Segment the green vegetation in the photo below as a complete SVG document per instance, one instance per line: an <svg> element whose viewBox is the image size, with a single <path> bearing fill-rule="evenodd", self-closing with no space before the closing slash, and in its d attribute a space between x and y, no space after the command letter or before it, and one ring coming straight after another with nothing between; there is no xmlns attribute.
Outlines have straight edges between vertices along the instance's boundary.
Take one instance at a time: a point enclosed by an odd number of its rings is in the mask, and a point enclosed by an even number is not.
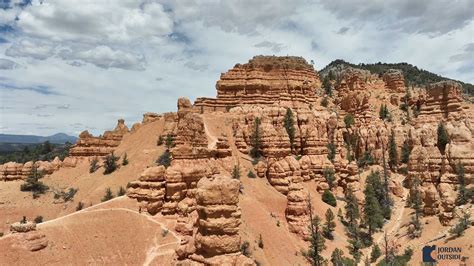
<svg viewBox="0 0 474 266"><path fill-rule="evenodd" d="M78 190L79 189L72 188L68 188L70 189L66 192L67 191L54 191L54 198L57 199L62 198L64 202L72 201L74 197Z"/></svg>
<svg viewBox="0 0 474 266"><path fill-rule="evenodd" d="M403 254L404 255L398 255L396 256L392 254L389 254L388 258L386 257L376 265L379 266L391 266L395 265L400 266L407 266L410 261L413 254L413 250L409 247L407 248L406 248Z"/></svg>
<svg viewBox="0 0 474 266"><path fill-rule="evenodd" d="M79 211L83 209L84 207L84 203L80 201L80 203L79 201L76 207L76 211Z"/></svg>
<svg viewBox="0 0 474 266"><path fill-rule="evenodd" d="M414 215L411 219L410 223L411 225L408 229L408 233L412 238L416 238L421 236L422 229L422 225L420 219L421 214L422 216L422 204L423 204L419 189L421 182L419 178L415 177L413 181L413 188L411 191L410 196L408 200L408 204L415 210Z"/></svg>
<svg viewBox="0 0 474 266"><path fill-rule="evenodd" d="M160 146L164 144L164 140L163 136L160 135L158 138L157 142L157 146Z"/></svg>
<svg viewBox="0 0 474 266"><path fill-rule="evenodd" d="M376 245L373 245L371 252L370 262L372 262L372 263L376 261L381 255L381 250L379 246L375 244Z"/></svg>
<svg viewBox="0 0 474 266"><path fill-rule="evenodd" d="M323 171L323 174L329 186L330 191L331 190L333 189L335 184L334 185L335 177L335 172L333 168L326 167Z"/></svg>
<svg viewBox="0 0 474 266"><path fill-rule="evenodd" d="M231 173L231 177L234 179L240 179L241 173L240 174L240 169L239 165L234 165L234 166Z"/></svg>
<svg viewBox="0 0 474 266"><path fill-rule="evenodd" d="M365 151L363 155L357 162L357 163L360 168L364 168L368 166L373 165L375 163L373 158L370 152L371 151Z"/></svg>
<svg viewBox="0 0 474 266"><path fill-rule="evenodd" d="M39 224L43 222L43 216L39 215L40 216L35 217L34 222L37 224Z"/></svg>
<svg viewBox="0 0 474 266"><path fill-rule="evenodd" d="M156 161L157 165L162 165L166 168L170 166L172 158L171 157L171 152L169 150L165 150Z"/></svg>
<svg viewBox="0 0 474 266"><path fill-rule="evenodd" d="M332 212L330 208L328 208L325 214L325 222L323 226L323 235L328 239L334 239L333 232L335 229L336 225L335 220L335 216L333 212Z"/></svg>
<svg viewBox="0 0 474 266"><path fill-rule="evenodd" d="M456 237L459 237L463 235L465 230L470 227L471 223L470 219L470 215L468 212L464 212L462 217L460 218L458 222L454 227L449 230L449 233Z"/></svg>
<svg viewBox="0 0 474 266"><path fill-rule="evenodd" d="M122 165L124 166L128 165L129 161L127 157L127 153L125 153L122 160Z"/></svg>
<svg viewBox="0 0 474 266"><path fill-rule="evenodd" d="M332 85L328 76L326 76L323 80L322 86L324 90L326 95L330 97L332 96Z"/></svg>
<svg viewBox="0 0 474 266"><path fill-rule="evenodd" d="M166 138L165 145L168 150L175 146L174 144L172 135L168 134Z"/></svg>
<svg viewBox="0 0 474 266"><path fill-rule="evenodd" d="M93 173L99 169L98 161L97 157L95 157L91 160L90 164L89 173Z"/></svg>
<svg viewBox="0 0 474 266"><path fill-rule="evenodd" d="M354 117L352 114L347 114L346 116L345 114L344 121L346 128L350 128L355 122Z"/></svg>
<svg viewBox="0 0 474 266"><path fill-rule="evenodd" d="M253 172L249 170L248 175L247 173L248 178L256 178L256 176Z"/></svg>
<svg viewBox="0 0 474 266"><path fill-rule="evenodd" d="M411 148L408 142L408 140L405 140L402 146L401 151L401 163L408 163L409 161L410 156L411 152Z"/></svg>
<svg viewBox="0 0 474 266"><path fill-rule="evenodd" d="M331 142L327 145L328 153L327 158L332 162L334 162L335 157L336 153L336 148L335 144Z"/></svg>
<svg viewBox="0 0 474 266"><path fill-rule="evenodd" d="M437 144L438 148L442 154L444 154L446 145L449 143L449 137L446 129L443 122L440 122L437 129Z"/></svg>
<svg viewBox="0 0 474 266"><path fill-rule="evenodd" d="M389 140L389 151L388 149L389 157L388 163L389 165L391 170L394 171L395 171L398 165L398 155L397 146L393 130L392 131Z"/></svg>
<svg viewBox="0 0 474 266"><path fill-rule="evenodd" d="M261 233L259 236L258 244L259 248L263 249L264 247L263 239Z"/></svg>
<svg viewBox="0 0 474 266"><path fill-rule="evenodd" d="M114 196L112 192L111 188L107 188L105 192L105 194L101 200L103 202L108 201L114 198Z"/></svg>
<svg viewBox="0 0 474 266"><path fill-rule="evenodd" d="M112 153L108 155L105 157L104 166L104 173L102 174L106 175L109 174L113 172L117 169L117 161L121 158L116 156L115 156L113 152Z"/></svg>
<svg viewBox="0 0 474 266"><path fill-rule="evenodd" d="M286 113L284 119L284 126L289 137L291 151L293 152L294 151L295 141L295 133L294 120L294 116L292 111L291 108L287 108L286 111Z"/></svg>
<svg viewBox="0 0 474 266"><path fill-rule="evenodd" d="M240 249L241 252L244 256L249 257L250 257L251 252L250 251L250 243L247 241L245 241L241 244Z"/></svg>
<svg viewBox="0 0 474 266"><path fill-rule="evenodd" d="M20 190L23 191L27 191L32 192L32 195L34 199L38 198L40 195L46 193L46 191L50 188L46 185L42 183L40 180L43 176L42 172L38 170L35 162L33 162L33 164L31 172L24 183L20 186Z"/></svg>
<svg viewBox="0 0 474 266"><path fill-rule="evenodd" d="M254 123L253 130L252 134L250 138L251 147L250 154L253 158L257 158L261 157L261 132L260 125L261 123L260 118L256 117Z"/></svg>
<svg viewBox="0 0 474 266"><path fill-rule="evenodd" d="M334 207L338 206L337 205L337 203L336 199L330 190L325 190L322 196L322 201Z"/></svg>
<svg viewBox="0 0 474 266"><path fill-rule="evenodd" d="M68 142L64 144L52 144L48 141L41 144L17 144L23 146L23 150L19 151L15 151L9 150L0 152L0 165L11 161L19 163L25 163L29 161L52 161L55 157L59 157L62 160L68 156L70 147L73 145Z"/></svg>
<svg viewBox="0 0 474 266"><path fill-rule="evenodd" d="M458 180L459 186L459 191L458 196L456 200L456 205L463 205L467 203L468 203L469 199L468 191L466 188L465 172L464 165L459 162L456 166L456 172Z"/></svg>
<svg viewBox="0 0 474 266"><path fill-rule="evenodd" d="M364 220L368 228L368 237L371 241L373 234L375 230L383 226L384 218L382 214L382 210L376 195L374 188L371 183L367 183L364 192L365 199L364 210Z"/></svg>
<svg viewBox="0 0 474 266"><path fill-rule="evenodd" d="M117 190L117 195L118 197L121 196L125 195L126 193L125 187L124 189L122 186L120 186L118 192Z"/></svg>
<svg viewBox="0 0 474 266"><path fill-rule="evenodd" d="M333 61L320 71L320 73L326 73L329 69L341 64L357 68L368 70L372 73L377 74L381 76L390 69L398 69L402 71L406 82L406 86L416 86L423 87L428 84L450 79L419 68L410 64L404 62L402 63L383 63L379 62L374 64L352 64L339 59ZM474 93L474 85L458 81L463 87L464 94L473 95Z"/></svg>
<svg viewBox="0 0 474 266"><path fill-rule="evenodd" d="M379 118L383 120L387 120L386 119L390 121L390 113L386 104L382 104L380 107L379 114Z"/></svg>
<svg viewBox="0 0 474 266"><path fill-rule="evenodd" d="M335 248L331 255L331 262L333 266L355 266L357 265L355 261L346 257L342 256L344 255L344 252L338 248Z"/></svg>
<svg viewBox="0 0 474 266"><path fill-rule="evenodd" d="M311 221L309 228L310 230L310 246L308 251L304 254L306 258L310 261L312 265L323 265L324 259L322 253L326 248L325 244L325 240L321 232L321 221L320 217L316 215Z"/></svg>

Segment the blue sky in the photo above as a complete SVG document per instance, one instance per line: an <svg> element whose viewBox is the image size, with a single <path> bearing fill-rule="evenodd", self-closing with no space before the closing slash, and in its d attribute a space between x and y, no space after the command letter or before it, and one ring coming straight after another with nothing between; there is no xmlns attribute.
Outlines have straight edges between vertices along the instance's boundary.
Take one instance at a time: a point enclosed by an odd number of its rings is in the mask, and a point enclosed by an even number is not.
<svg viewBox="0 0 474 266"><path fill-rule="evenodd" d="M444 76L474 83L474 5L468 0L418 0L359 0L345 1L341 0L323 1L293 0L262 1L258 0L227 1L209 0L196 1L140 0L32 0L0 0L0 133L33 134L45 135L61 132L76 134L85 129L97 134L113 127L118 118L124 118L128 125L141 120L142 113L174 111L178 97L186 96L192 99L201 96L215 96L215 83L221 74L237 63L243 63L256 54L298 55L315 62L316 68L320 69L333 60L338 58L355 63L386 62L407 62Z"/></svg>

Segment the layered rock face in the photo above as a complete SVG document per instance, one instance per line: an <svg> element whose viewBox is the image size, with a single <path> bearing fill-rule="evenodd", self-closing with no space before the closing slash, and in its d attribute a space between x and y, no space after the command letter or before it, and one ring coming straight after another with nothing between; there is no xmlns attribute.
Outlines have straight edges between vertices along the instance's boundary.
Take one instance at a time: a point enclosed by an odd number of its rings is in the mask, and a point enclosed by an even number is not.
<svg viewBox="0 0 474 266"><path fill-rule="evenodd" d="M273 104L286 105L316 103L315 89L320 87L320 81L317 73L314 69L312 65L308 64L303 58L299 57L256 56L245 64L238 64L226 73L222 74L220 80L216 83L217 93L217 98L198 98L194 104L196 112L217 111L226 111L232 107L250 104L273 105Z"/></svg>
<svg viewBox="0 0 474 266"><path fill-rule="evenodd" d="M462 94L462 88L460 84L453 81L442 81L437 83L431 84L426 88L426 95L420 100L424 103L421 106L418 118L419 123L436 123L442 120L457 121L466 117L469 115L463 110L462 101L463 103Z"/></svg>
<svg viewBox="0 0 474 266"><path fill-rule="evenodd" d="M81 133L77 142L69 151L69 155L73 157L85 157L104 156L110 154L120 143L122 139L123 135L129 132L129 130L125 123L123 119L119 119L117 125L114 130L110 131L105 131L103 135L98 137L95 137L86 130Z"/></svg>
<svg viewBox="0 0 474 266"><path fill-rule="evenodd" d="M26 179L30 175L33 168L33 163L31 161L24 164L12 162L10 162L0 165L0 180L8 181ZM42 172L44 174L51 174L59 169L64 163L57 157L51 162L47 161L39 161L35 162L35 167L36 165L38 171Z"/></svg>
<svg viewBox="0 0 474 266"><path fill-rule="evenodd" d="M391 69L384 73L383 78L384 83L385 81L385 86L389 91L394 92L402 93L406 91L405 85L405 81L402 70Z"/></svg>
<svg viewBox="0 0 474 266"><path fill-rule="evenodd" d="M158 213L161 209L163 205L166 191L165 183L165 172L166 170L164 166L157 166L148 168L142 173L137 181L133 181L128 184L127 195L128 197L136 199L140 203L140 207L145 211L147 211L152 214Z"/></svg>

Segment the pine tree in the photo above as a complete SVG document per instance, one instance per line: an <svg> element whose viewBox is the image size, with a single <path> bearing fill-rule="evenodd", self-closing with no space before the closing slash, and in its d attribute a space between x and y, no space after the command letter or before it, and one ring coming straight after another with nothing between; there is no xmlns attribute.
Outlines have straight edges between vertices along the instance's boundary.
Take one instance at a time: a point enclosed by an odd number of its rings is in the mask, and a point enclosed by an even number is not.
<svg viewBox="0 0 474 266"><path fill-rule="evenodd" d="M322 197L322 201L334 207L338 206L337 205L337 203L336 199L330 190L325 190L323 193Z"/></svg>
<svg viewBox="0 0 474 266"><path fill-rule="evenodd" d="M127 157L127 153L125 153L123 158L122 161L122 165L124 166L128 165L129 162Z"/></svg>
<svg viewBox="0 0 474 266"><path fill-rule="evenodd" d="M384 176L383 185L383 189L382 193L383 197L380 199L380 203L383 211L383 215L385 219L389 220L391 217L391 207L393 203L389 193L389 184L388 186L389 180L388 173L386 165L385 154L385 150L383 145L382 148L382 153L383 173L383 178Z"/></svg>
<svg viewBox="0 0 474 266"><path fill-rule="evenodd" d="M365 197L364 212L364 220L368 226L368 231L370 239L373 233L377 228L381 228L383 224L384 219L383 218L382 211L378 200L375 193L374 189L370 183L367 183L364 192Z"/></svg>
<svg viewBox="0 0 474 266"><path fill-rule="evenodd" d="M332 190L334 186L335 178L334 173L335 175L333 168L326 167L323 171L323 174L327 183L328 183L329 189L330 190Z"/></svg>
<svg viewBox="0 0 474 266"><path fill-rule="evenodd" d="M381 256L381 250L379 246L375 244L376 245L373 245L371 252L371 260L369 261L374 262Z"/></svg>
<svg viewBox="0 0 474 266"><path fill-rule="evenodd" d="M358 225L357 220L359 219L360 215L357 199L350 188L346 188L345 199L346 204L345 211L345 217L348 223L348 228L349 232L352 236L357 237L357 231Z"/></svg>
<svg viewBox="0 0 474 266"><path fill-rule="evenodd" d="M330 208L328 208L325 214L325 223L323 229L323 233L325 237L329 239L334 239L333 232L334 231L336 226L334 213L332 212Z"/></svg>
<svg viewBox="0 0 474 266"><path fill-rule="evenodd" d="M91 160L90 164L89 173L93 173L99 168L98 164L98 160L97 157L95 157Z"/></svg>
<svg viewBox="0 0 474 266"><path fill-rule="evenodd" d="M293 152L294 148L295 134L295 130L293 118L294 116L292 111L291 108L287 108L286 111L286 113L284 119L284 126L289 137L291 151Z"/></svg>
<svg viewBox="0 0 474 266"><path fill-rule="evenodd" d="M168 149L164 151L156 161L157 165L162 165L166 168L170 166L172 160L171 153Z"/></svg>
<svg viewBox="0 0 474 266"><path fill-rule="evenodd" d="M41 181L40 180L43 176L43 175L42 171L38 170L38 168L35 161L33 161L33 163L32 168L30 173L25 181L25 183L21 184L20 189L22 191L28 191L32 192L32 197L35 199L39 197L42 194L46 193L46 191L50 188Z"/></svg>
<svg viewBox="0 0 474 266"><path fill-rule="evenodd" d="M107 188L104 196L101 200L103 202L107 201L113 198L114 198L114 196L112 192L111 188Z"/></svg>
<svg viewBox="0 0 474 266"><path fill-rule="evenodd" d="M459 191L458 196L456 200L456 205L463 205L467 203L469 198L468 193L466 187L465 174L464 165L459 162L456 166L456 172L458 179L459 187Z"/></svg>
<svg viewBox="0 0 474 266"><path fill-rule="evenodd" d="M173 138L169 133L166 138L166 142L165 143L166 147L168 150L172 148L174 146L173 139Z"/></svg>
<svg viewBox="0 0 474 266"><path fill-rule="evenodd" d="M259 117L255 118L253 131L250 139L251 145L250 155L254 158L258 158L261 157L261 133L260 126L261 122Z"/></svg>
<svg viewBox="0 0 474 266"><path fill-rule="evenodd" d="M336 152L336 148L335 144L331 142L327 145L328 151L328 153L327 158L332 162L334 162Z"/></svg>
<svg viewBox="0 0 474 266"><path fill-rule="evenodd" d="M411 223L413 226L411 230L410 228L408 233L409 233L412 238L420 237L421 235L422 225L420 219L421 214L422 216L422 199L420 194L419 187L421 182L419 178L415 177L413 181L413 186L412 195L410 195L410 202L414 210L415 210L414 215L411 219Z"/></svg>
<svg viewBox="0 0 474 266"><path fill-rule="evenodd" d="M104 166L104 175L110 174L110 173L114 172L117 168L117 161L121 158L116 156L115 156L113 152L112 153L108 155L105 157Z"/></svg>
<svg viewBox="0 0 474 266"><path fill-rule="evenodd" d="M121 186L120 186L118 191L117 194L118 198L120 196L122 196L126 194L126 190Z"/></svg>
<svg viewBox="0 0 474 266"><path fill-rule="evenodd" d="M459 237L463 235L465 230L470 227L471 223L470 218L470 214L467 212L463 212L463 215L455 226L449 230L450 231L448 232L457 237Z"/></svg>
<svg viewBox="0 0 474 266"><path fill-rule="evenodd" d="M397 147L394 134L394 133L393 129L390 137L389 140L389 162L388 160L389 165L393 172L395 170L398 164L398 156Z"/></svg>
<svg viewBox="0 0 474 266"><path fill-rule="evenodd" d="M240 179L240 169L239 165L234 165L231 175L233 179Z"/></svg>
<svg viewBox="0 0 474 266"><path fill-rule="evenodd" d="M449 137L446 129L442 121L441 123L439 123L437 130L437 144L438 148L442 154L444 154L446 145L449 143Z"/></svg>
<svg viewBox="0 0 474 266"><path fill-rule="evenodd" d="M332 95L332 86L329 79L328 74L323 80L323 82L322 87L323 87L326 94L327 95L331 97Z"/></svg>
<svg viewBox="0 0 474 266"><path fill-rule="evenodd" d="M384 104L381 104L379 111L379 118L383 120L385 119L385 111Z"/></svg>
<svg viewBox="0 0 474 266"><path fill-rule="evenodd" d="M355 122L354 120L354 116L352 114L348 114L344 117L344 121L346 128L350 128Z"/></svg>
<svg viewBox="0 0 474 266"><path fill-rule="evenodd" d="M404 163L408 163L409 161L411 150L410 146L407 140L405 140L402 146L401 153L401 162Z"/></svg>
<svg viewBox="0 0 474 266"><path fill-rule="evenodd" d="M332 253L331 256L331 261L334 266L345 266L343 260L343 251L338 248L335 248Z"/></svg>
<svg viewBox="0 0 474 266"><path fill-rule="evenodd" d="M323 265L324 259L321 254L326 248L325 244L325 240L321 233L321 219L317 215L313 218L313 214L311 202L311 197L308 200L308 205L310 220L310 224L309 228L310 232L310 247L306 255L311 264L315 266L319 266Z"/></svg>

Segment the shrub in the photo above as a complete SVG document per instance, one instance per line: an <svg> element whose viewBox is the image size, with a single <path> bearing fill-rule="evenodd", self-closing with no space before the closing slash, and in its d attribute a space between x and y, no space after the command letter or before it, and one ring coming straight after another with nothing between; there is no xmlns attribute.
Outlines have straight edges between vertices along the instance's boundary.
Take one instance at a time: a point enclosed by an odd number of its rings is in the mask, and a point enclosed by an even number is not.
<svg viewBox="0 0 474 266"><path fill-rule="evenodd" d="M62 197L65 202L70 201L72 201L74 197L78 190L78 189L73 188L69 188L68 192L63 193Z"/></svg>
<svg viewBox="0 0 474 266"><path fill-rule="evenodd" d="M249 170L248 175L247 174L248 178L256 178L256 176L253 172Z"/></svg>
<svg viewBox="0 0 474 266"><path fill-rule="evenodd" d="M250 138L251 146L250 154L253 158L257 158L261 157L261 134L260 125L261 123L260 118L257 117L254 122L253 130L252 134Z"/></svg>
<svg viewBox="0 0 474 266"><path fill-rule="evenodd" d="M93 173L98 170L99 166L98 164L98 160L95 156L95 159L94 157L90 163L89 173Z"/></svg>
<svg viewBox="0 0 474 266"><path fill-rule="evenodd" d="M174 147L173 138L169 133L166 138L166 148L169 149L173 147Z"/></svg>
<svg viewBox="0 0 474 266"><path fill-rule="evenodd" d="M365 151L363 155L358 161L357 163L359 167L364 167L375 164L374 163L374 160L370 152L369 151Z"/></svg>
<svg viewBox="0 0 474 266"><path fill-rule="evenodd" d="M163 145L164 141L164 140L163 136L160 135L157 141L157 146L159 146Z"/></svg>
<svg viewBox="0 0 474 266"><path fill-rule="evenodd" d="M284 119L284 126L289 137L291 151L295 150L294 149L295 131L293 116L294 116L292 111L291 108L287 108L286 111L286 113Z"/></svg>
<svg viewBox="0 0 474 266"><path fill-rule="evenodd" d="M110 173L114 172L117 168L117 162L120 158L114 155L113 151L111 154L110 154L105 157L104 166L104 175L110 174Z"/></svg>
<svg viewBox="0 0 474 266"><path fill-rule="evenodd" d="M404 163L408 163L411 152L411 150L409 144L407 140L406 139L402 146L401 151L401 162Z"/></svg>
<svg viewBox="0 0 474 266"><path fill-rule="evenodd" d="M354 120L354 116L352 114L348 114L344 117L344 121L346 128L350 128L355 122Z"/></svg>
<svg viewBox="0 0 474 266"><path fill-rule="evenodd" d="M126 191L121 185L117 193L117 196L122 196L126 194Z"/></svg>
<svg viewBox="0 0 474 266"><path fill-rule="evenodd" d="M79 211L83 209L84 205L84 203L80 201L80 203L79 201L76 207L76 211Z"/></svg>
<svg viewBox="0 0 474 266"><path fill-rule="evenodd" d="M336 199L333 194L329 190L325 190L322 196L322 198L323 202L327 203L327 204L332 206L335 207L337 206L337 202Z"/></svg>
<svg viewBox="0 0 474 266"><path fill-rule="evenodd" d="M263 249L264 247L263 238L262 240L262 236L260 233L258 243L259 248Z"/></svg>
<svg viewBox="0 0 474 266"><path fill-rule="evenodd" d="M379 246L378 245L374 245L372 248L371 253L370 263L371 261L372 263L376 261L381 255L381 250Z"/></svg>
<svg viewBox="0 0 474 266"><path fill-rule="evenodd" d="M127 157L127 153L125 153L122 161L122 165L124 166L128 165L129 162Z"/></svg>
<svg viewBox="0 0 474 266"><path fill-rule="evenodd" d="M321 103L320 101L321 106L326 107L328 106L328 101L327 97L324 97L321 101Z"/></svg>
<svg viewBox="0 0 474 266"><path fill-rule="evenodd" d="M446 145L449 143L449 137L446 129L443 123L441 123L443 122L439 123L437 130L437 145L441 153L444 154Z"/></svg>
<svg viewBox="0 0 474 266"><path fill-rule="evenodd" d="M38 224L43 222L43 216L37 216L34 220L35 223Z"/></svg>
<svg viewBox="0 0 474 266"><path fill-rule="evenodd" d="M327 158L332 162L334 162L336 151L336 147L334 143L330 143L327 145L328 151L328 153Z"/></svg>
<svg viewBox="0 0 474 266"><path fill-rule="evenodd" d="M49 188L48 186L42 183L42 182L38 180L43 177L43 175L40 170L39 172L35 164L35 162L33 162L33 167L31 172L24 183L20 186L20 190L23 191L28 191L32 192L32 195L34 199L39 198L40 194L44 194Z"/></svg>
<svg viewBox="0 0 474 266"><path fill-rule="evenodd" d="M162 229L162 233L161 234L163 238L166 237L169 232L169 230L167 229Z"/></svg>
<svg viewBox="0 0 474 266"><path fill-rule="evenodd" d="M385 119L389 119L390 121L390 113L388 109L387 105L383 104L380 106L379 115L380 119L385 120Z"/></svg>
<svg viewBox="0 0 474 266"><path fill-rule="evenodd" d="M103 202L110 200L114 198L114 196L110 188L107 188L105 192L105 194L103 198L100 200Z"/></svg>
<svg viewBox="0 0 474 266"><path fill-rule="evenodd" d="M470 227L471 222L470 221L470 214L466 212L465 212L461 218L455 226L449 230L449 233L457 237L459 237L463 235L465 230Z"/></svg>
<svg viewBox="0 0 474 266"><path fill-rule="evenodd" d="M334 175L335 173L333 169L331 168L326 167L323 171L323 174L329 186L329 188L331 191L334 186L335 177Z"/></svg>
<svg viewBox="0 0 474 266"><path fill-rule="evenodd" d="M169 167L171 163L172 158L171 157L171 152L168 150L167 150L156 160L156 164L165 166L165 168Z"/></svg>
<svg viewBox="0 0 474 266"><path fill-rule="evenodd" d="M234 165L231 175L233 179L240 179L240 167L238 165Z"/></svg>
<svg viewBox="0 0 474 266"><path fill-rule="evenodd" d="M247 257L251 256L250 255L250 245L248 241L244 241L241 245L240 249L242 254Z"/></svg>

